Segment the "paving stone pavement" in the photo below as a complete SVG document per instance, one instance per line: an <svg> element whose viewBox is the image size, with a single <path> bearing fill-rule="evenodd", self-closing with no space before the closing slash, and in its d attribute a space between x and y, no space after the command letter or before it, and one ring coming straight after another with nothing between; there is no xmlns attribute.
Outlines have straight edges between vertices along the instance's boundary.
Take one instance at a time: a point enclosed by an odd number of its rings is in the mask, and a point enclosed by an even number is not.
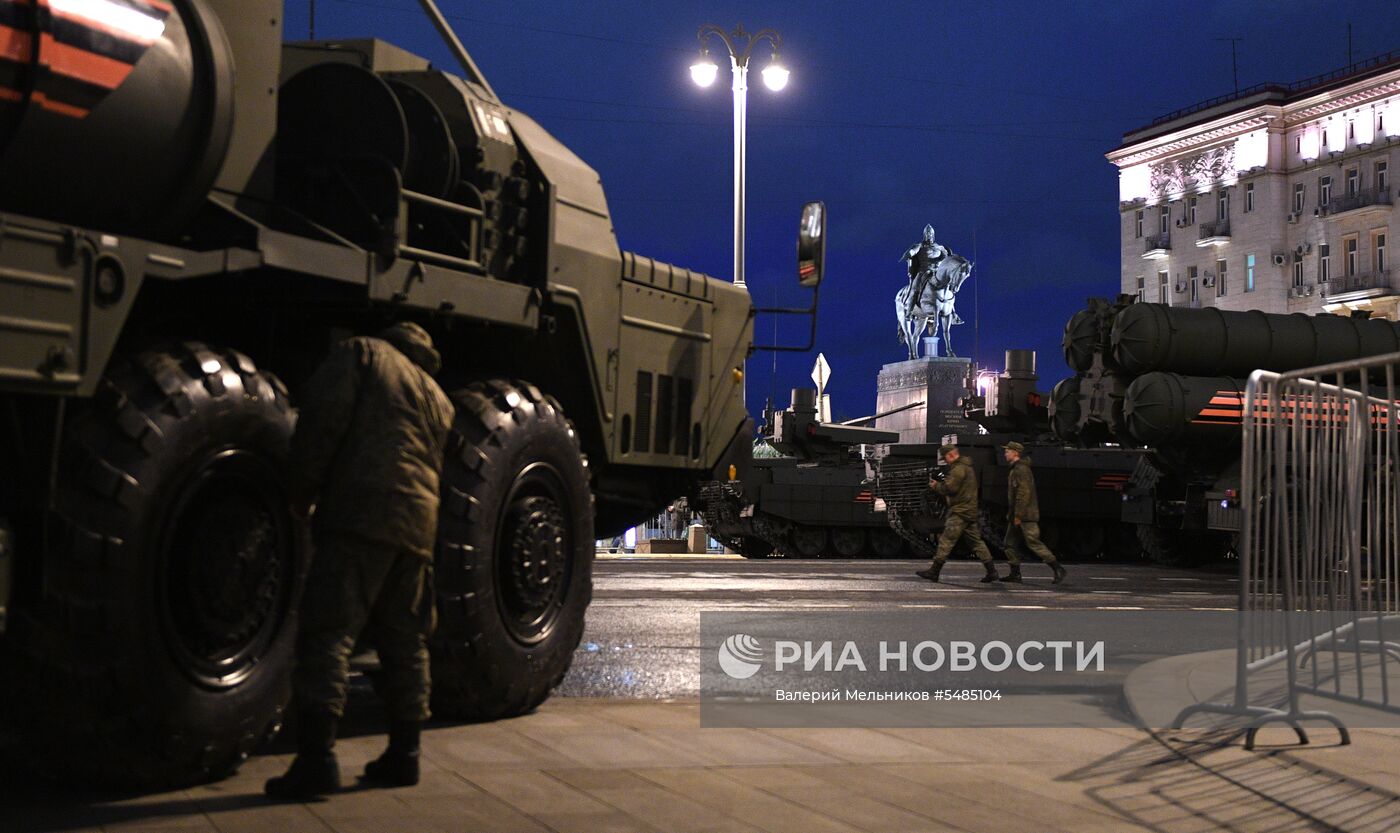
<svg viewBox="0 0 1400 833"><path fill-rule="evenodd" d="M259 755L228 780L174 792L132 797L108 797L14 786L0 787L0 830L198 833L345 833L399 831L459 833L593 833L643 831L658 833L908 831L1182 831L1394 831L1400 811L1400 731L1359 730L1351 747L1319 746L1244 752L1226 729L1162 735L1128 727L1100 729L700 729L698 703L555 697L529 716L489 724L435 727L424 734L424 783L405 790L348 790L322 802L274 805L262 798L262 782L288 765L288 753ZM368 726L337 745L347 783L380 750L383 740Z"/></svg>

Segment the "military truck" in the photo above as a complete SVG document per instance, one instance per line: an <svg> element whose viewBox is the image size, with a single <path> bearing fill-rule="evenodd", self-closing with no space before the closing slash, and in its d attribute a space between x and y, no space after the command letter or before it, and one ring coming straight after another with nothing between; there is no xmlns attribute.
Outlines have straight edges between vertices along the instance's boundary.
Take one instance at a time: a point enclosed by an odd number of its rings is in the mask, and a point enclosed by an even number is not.
<svg viewBox="0 0 1400 833"><path fill-rule="evenodd" d="M974 466L979 480L982 531L989 547L998 552L1006 531L1008 466L1001 448L1013 439L1024 444L1035 471L1043 537L1056 554L1072 559L1135 558L1139 552L1120 519L1123 487L1142 455L1142 451L1110 448L1091 450L1072 448L1050 436L1048 411L1038 390L1034 351L1008 350L1003 371L993 376L969 373L963 413L983 430L950 435L925 443L901 443L877 448L872 464L874 494L883 502L890 524L918 554L931 555L946 515L946 503L928 487L929 479L941 477L940 445L953 443Z"/></svg>
<svg viewBox="0 0 1400 833"><path fill-rule="evenodd" d="M883 510L878 509L867 481L867 467L861 452L864 446L898 441L898 433L842 424L819 422L815 389L792 389L790 408L778 410L768 406L757 447L770 453L755 452L749 473L744 478L703 484L698 508L712 536L729 548L749 558L898 557L908 554L905 544L890 527Z"/></svg>
<svg viewBox="0 0 1400 833"><path fill-rule="evenodd" d="M227 773L278 727L289 693L297 598L309 556L306 532L287 511L283 467L302 383L337 339L412 320L429 329L445 358L441 379L458 411L445 469L436 565L437 631L431 641L435 714L478 721L525 713L544 700L567 672L590 598L594 540L638 523L699 483L746 467L752 429L741 394L755 311L744 288L619 249L599 175L537 123L498 98L430 0L421 3L461 65L457 75L379 39L283 43L280 0L125 0L121 4L0 4L8 50L0 52L0 532L0 605L8 610L0 656L15 723L43 738L25 753L70 775L144 785L179 784ZM801 285L820 282L820 205L803 211Z"/></svg>
<svg viewBox="0 0 1400 833"><path fill-rule="evenodd" d="M1123 520L1134 525L1147 556L1162 563L1192 563L1219 557L1234 548L1243 516L1239 506L1242 425L1246 379L1255 368L1284 371L1400 351L1400 323L1357 317L1229 311L1138 302L1129 294L1113 300L1093 299L1067 323L1063 343L1066 361L1077 373L1056 386L1050 402L1055 433L1065 442L1087 448L1140 448L1145 451L1124 488Z"/></svg>

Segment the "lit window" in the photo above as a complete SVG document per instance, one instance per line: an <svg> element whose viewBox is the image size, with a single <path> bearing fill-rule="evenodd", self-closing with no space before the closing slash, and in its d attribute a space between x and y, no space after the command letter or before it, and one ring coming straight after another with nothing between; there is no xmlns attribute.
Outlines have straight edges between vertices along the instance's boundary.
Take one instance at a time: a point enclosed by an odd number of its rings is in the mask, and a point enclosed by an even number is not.
<svg viewBox="0 0 1400 833"><path fill-rule="evenodd" d="M1248 254L1246 258L1246 277L1245 292L1253 292L1255 288L1255 266L1256 262L1254 254Z"/></svg>

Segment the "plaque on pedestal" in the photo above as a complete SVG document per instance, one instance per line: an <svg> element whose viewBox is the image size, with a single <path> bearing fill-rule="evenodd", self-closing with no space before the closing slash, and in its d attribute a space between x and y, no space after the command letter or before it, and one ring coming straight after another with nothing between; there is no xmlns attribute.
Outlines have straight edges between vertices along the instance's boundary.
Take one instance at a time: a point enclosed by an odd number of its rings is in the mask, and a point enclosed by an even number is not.
<svg viewBox="0 0 1400 833"><path fill-rule="evenodd" d="M900 443L938 443L944 435L975 430L975 426L964 418L961 400L967 394L966 383L970 362L968 358L931 356L884 365L878 375L876 413L884 413L919 401L926 404L878 418L875 428L900 432Z"/></svg>

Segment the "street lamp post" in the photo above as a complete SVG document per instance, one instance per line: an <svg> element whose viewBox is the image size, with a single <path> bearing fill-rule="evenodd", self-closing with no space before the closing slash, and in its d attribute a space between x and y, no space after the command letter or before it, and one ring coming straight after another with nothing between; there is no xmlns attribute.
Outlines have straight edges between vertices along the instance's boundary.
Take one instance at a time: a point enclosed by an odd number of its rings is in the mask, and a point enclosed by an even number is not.
<svg viewBox="0 0 1400 833"><path fill-rule="evenodd" d="M766 38L772 46L772 59L762 72L764 83L774 92L786 87L789 73L779 62L781 39L777 31L765 29L751 35L738 25L731 34L709 23L699 28L698 37L701 48L700 58L691 67L692 78L699 86L708 87L716 80L718 67L709 56L708 39L717 35L726 46L731 60L734 116L734 284L745 287L746 146L746 117L747 75L750 56L755 45Z"/></svg>

